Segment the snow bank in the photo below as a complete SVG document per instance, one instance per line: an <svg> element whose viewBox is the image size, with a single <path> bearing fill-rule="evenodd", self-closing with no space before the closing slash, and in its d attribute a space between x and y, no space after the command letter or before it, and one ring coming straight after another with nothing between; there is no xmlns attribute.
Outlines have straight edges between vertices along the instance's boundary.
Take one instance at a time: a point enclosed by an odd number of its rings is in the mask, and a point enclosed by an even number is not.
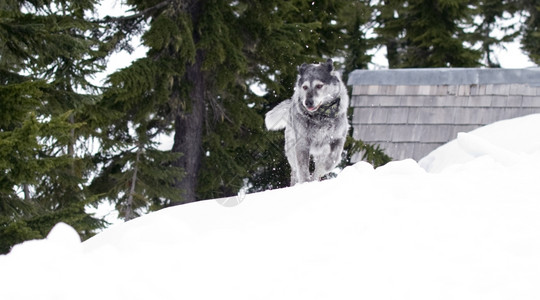
<svg viewBox="0 0 540 300"><path fill-rule="evenodd" d="M225 207L212 200L166 209L111 228L82 244L67 225L61 224L54 228L46 239L26 242L15 247L10 254L0 257L0 299L311 299L540 299L540 186L540 115L533 116L497 123L467 134L433 152L419 164L412 160L396 161L374 170L369 164L362 162L343 170L336 179L249 195L236 207Z"/></svg>
<svg viewBox="0 0 540 300"><path fill-rule="evenodd" d="M528 116L507 120L497 122L490 125L479 128L468 133L462 133L458 134L458 138L440 147L419 161L420 165L430 172L440 172L449 167L456 167L481 157L490 157L502 163L509 164L536 160L540 154L540 113Z"/></svg>

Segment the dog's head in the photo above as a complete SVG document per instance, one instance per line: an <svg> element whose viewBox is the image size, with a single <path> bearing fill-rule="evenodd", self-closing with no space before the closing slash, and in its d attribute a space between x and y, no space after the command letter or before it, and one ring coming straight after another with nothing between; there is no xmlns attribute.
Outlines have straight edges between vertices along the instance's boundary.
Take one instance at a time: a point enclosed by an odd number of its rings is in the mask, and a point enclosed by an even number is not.
<svg viewBox="0 0 540 300"><path fill-rule="evenodd" d="M299 72L296 87L299 101L300 101L307 111L312 113L318 110L321 106L334 100L339 96L341 87L339 78L333 70L333 61L329 58L327 62L318 64L303 64L298 69Z"/></svg>

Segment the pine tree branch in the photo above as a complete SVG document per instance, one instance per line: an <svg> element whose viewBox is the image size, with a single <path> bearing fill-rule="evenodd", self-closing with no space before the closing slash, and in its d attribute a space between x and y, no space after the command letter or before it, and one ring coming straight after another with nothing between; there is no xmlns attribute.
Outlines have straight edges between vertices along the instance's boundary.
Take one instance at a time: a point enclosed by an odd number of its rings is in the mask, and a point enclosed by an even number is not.
<svg viewBox="0 0 540 300"><path fill-rule="evenodd" d="M172 3L172 0L165 0L153 6L141 11L138 13L132 15L126 16L114 17L106 16L103 20L99 20L96 22L100 23L104 23L115 22L122 23L132 21L134 21L141 18L141 17L145 17L157 10L161 9Z"/></svg>
<svg viewBox="0 0 540 300"><path fill-rule="evenodd" d="M96 32L100 39L104 41L101 50L108 53L112 51L126 50L129 54L134 50L129 43L129 36L142 33L144 28L143 23L144 21L154 15L159 13L159 11L179 0L165 0L155 5L147 8L137 13L131 15L114 17L106 16L103 18L94 20L93 23L106 26L107 27L113 27L101 32Z"/></svg>

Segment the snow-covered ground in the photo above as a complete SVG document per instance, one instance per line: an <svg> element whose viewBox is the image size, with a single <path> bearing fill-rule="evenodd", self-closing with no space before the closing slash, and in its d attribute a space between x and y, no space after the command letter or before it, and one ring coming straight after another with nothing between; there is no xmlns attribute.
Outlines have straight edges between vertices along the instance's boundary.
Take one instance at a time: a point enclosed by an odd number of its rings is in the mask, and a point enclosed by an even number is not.
<svg viewBox="0 0 540 300"><path fill-rule="evenodd" d="M83 243L72 228L59 223L44 240L29 241L16 246L9 255L0 256L0 299L49 299L53 300L93 299L273 299L415 299L540 299L540 114L525 117L499 122L466 134L438 149L418 163L412 160L396 161L374 170L369 164L362 162L343 170L336 179L248 195L238 206L226 207L212 200L165 209L111 228Z"/></svg>

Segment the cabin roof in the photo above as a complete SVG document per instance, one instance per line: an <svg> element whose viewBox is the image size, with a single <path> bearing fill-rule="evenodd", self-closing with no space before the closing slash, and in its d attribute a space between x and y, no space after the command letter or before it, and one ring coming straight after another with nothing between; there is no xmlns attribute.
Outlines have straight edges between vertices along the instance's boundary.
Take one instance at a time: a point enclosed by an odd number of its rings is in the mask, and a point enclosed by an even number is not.
<svg viewBox="0 0 540 300"><path fill-rule="evenodd" d="M514 69L507 69L493 68L489 69L475 68L433 68L431 69L420 68L416 69L395 69L373 70L355 70L349 76L348 85L438 85L485 84L510 84L514 83L525 84L540 86L540 68Z"/></svg>

